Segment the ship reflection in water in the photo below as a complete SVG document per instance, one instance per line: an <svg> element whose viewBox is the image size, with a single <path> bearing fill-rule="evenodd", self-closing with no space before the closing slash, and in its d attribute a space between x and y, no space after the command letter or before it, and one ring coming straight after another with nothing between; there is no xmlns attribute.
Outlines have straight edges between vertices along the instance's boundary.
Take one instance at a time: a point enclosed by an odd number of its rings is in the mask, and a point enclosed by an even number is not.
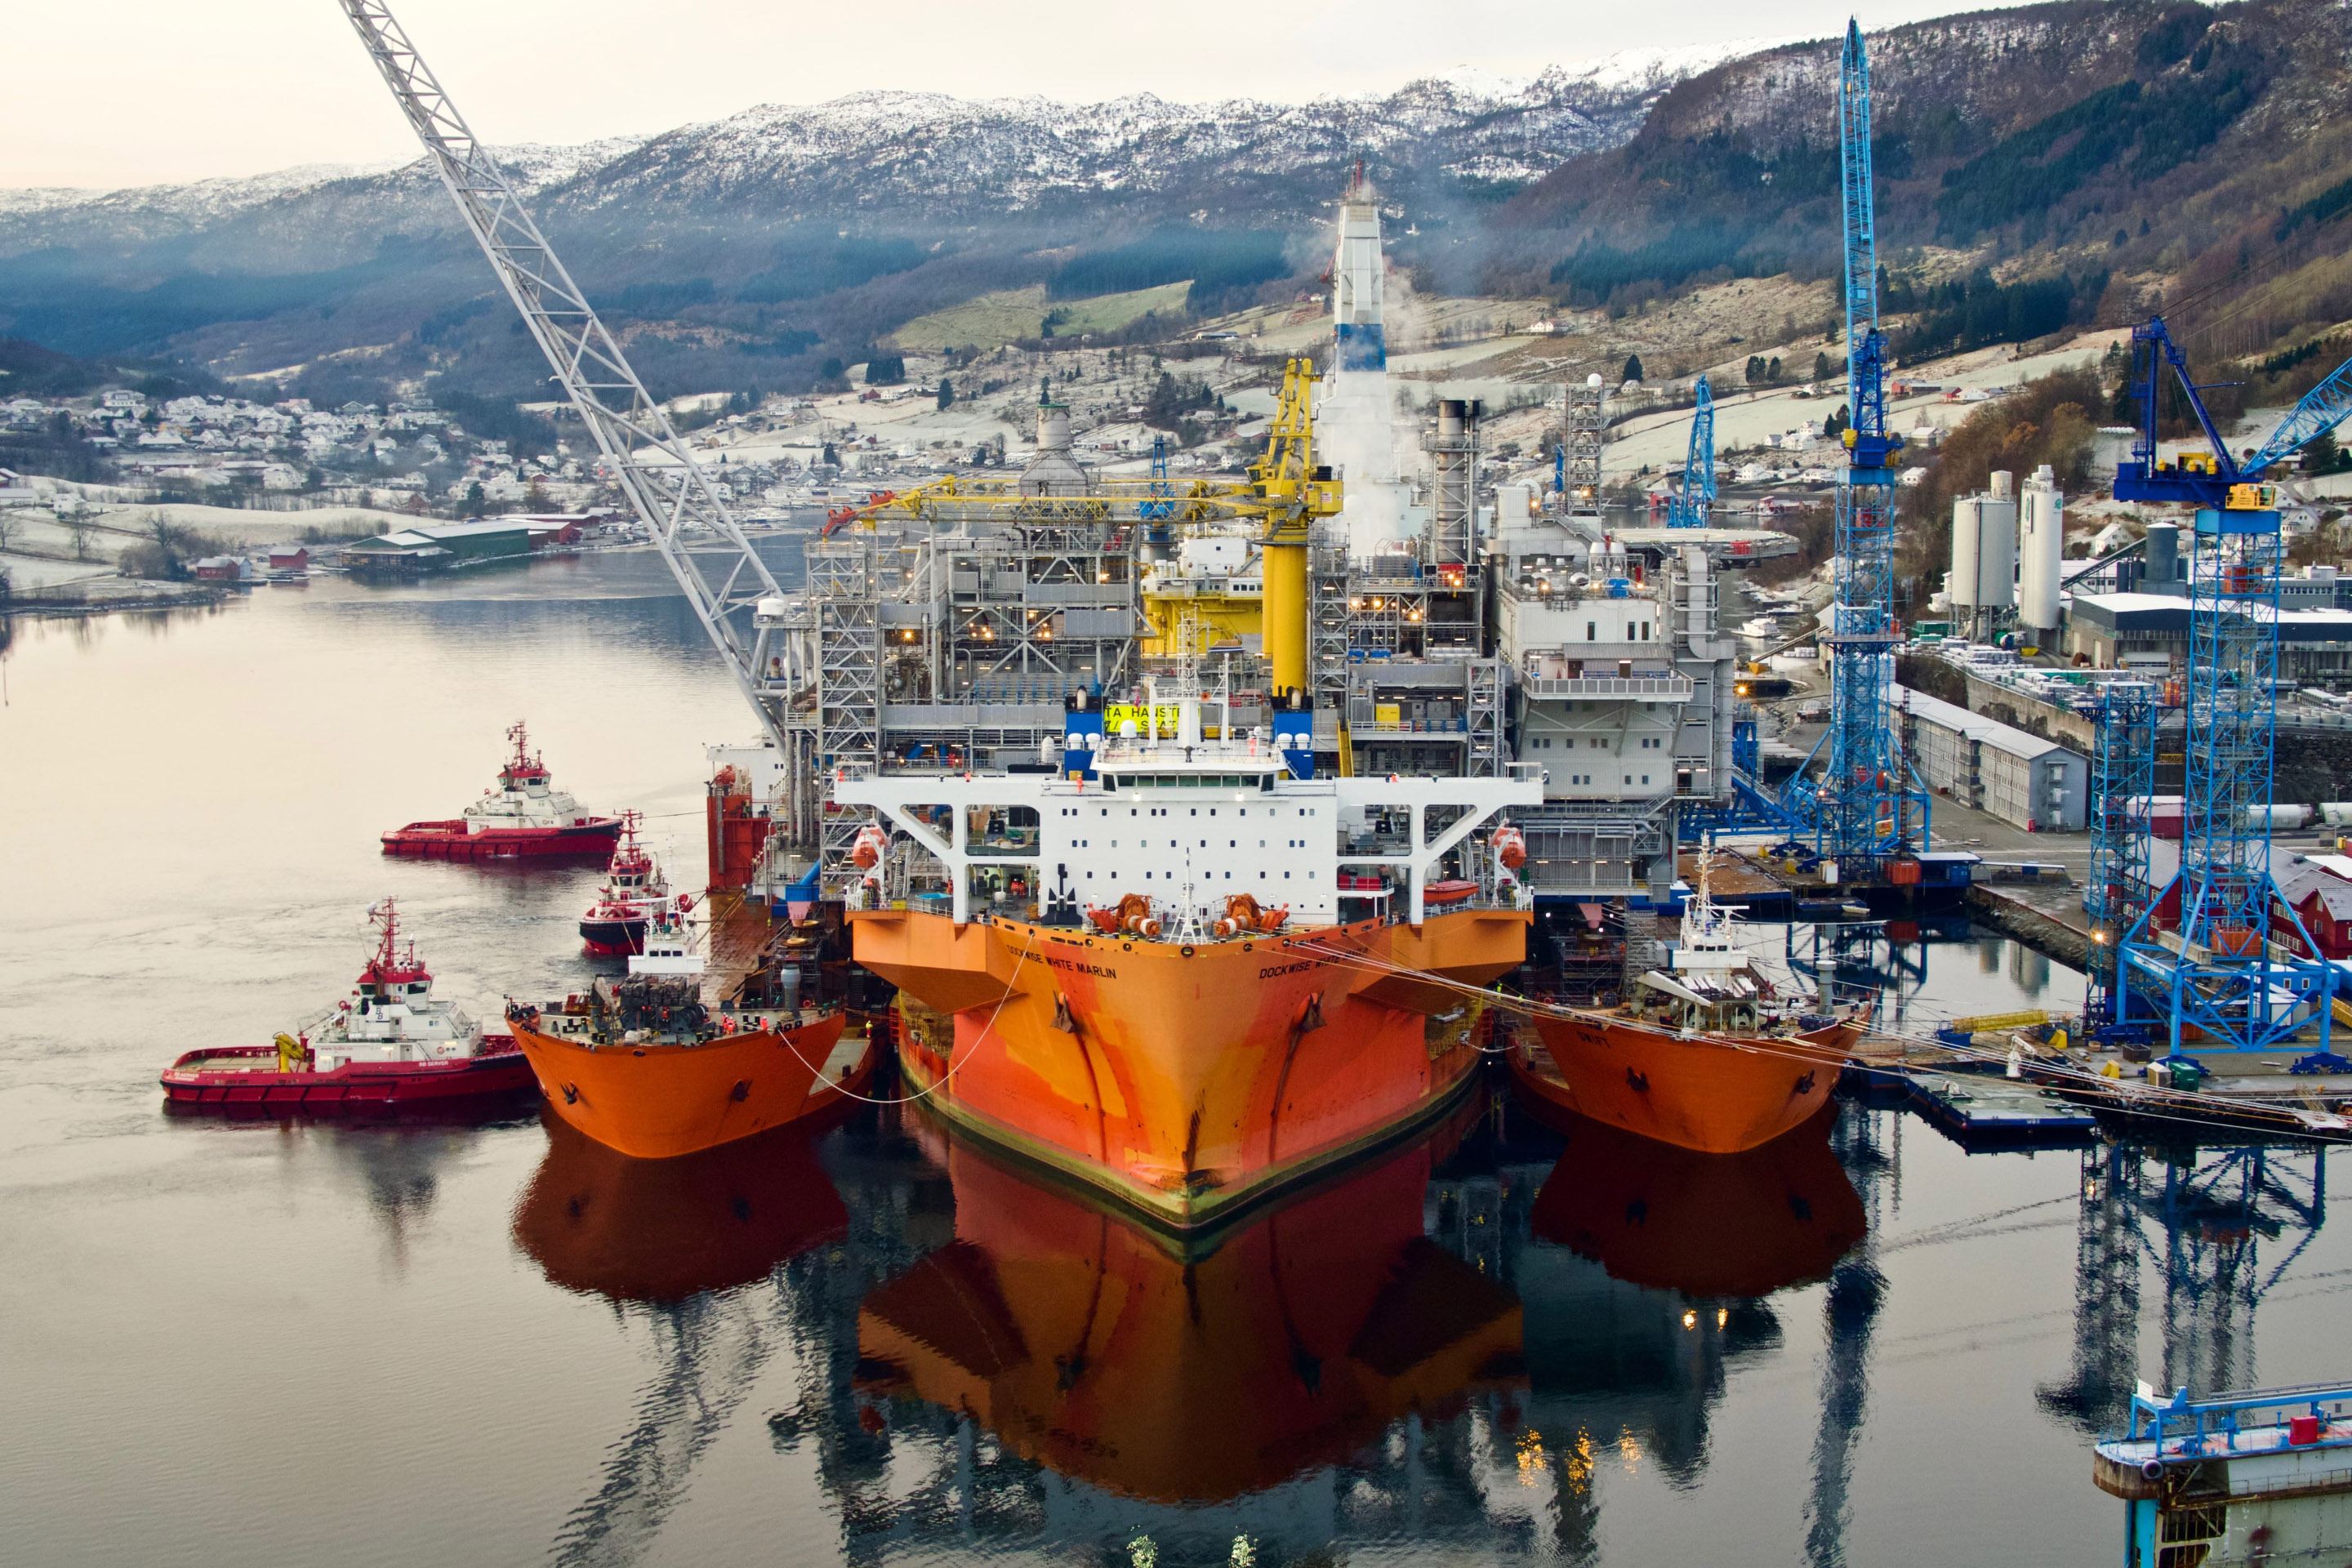
<svg viewBox="0 0 2352 1568"><path fill-rule="evenodd" d="M787 1130L682 1160L643 1163L612 1153L550 1117L548 1153L514 1212L513 1238L557 1286L609 1299L652 1341L652 1368L595 1483L555 1542L559 1562L604 1561L649 1544L718 1435L764 1399L775 1451L814 1457L856 1558L978 1531L992 1552L1085 1546L1146 1533L1168 1559L1223 1556L1238 1534L1281 1557L1350 1541L1445 1539L1464 1530L1590 1542L1599 1528L1593 1452L1640 1444L1674 1475L1696 1475L1727 1368L1781 1343L1767 1296L1826 1277L1864 1237L1864 1206L1821 1121L1740 1158L1692 1155L1572 1118L1540 1130L1477 1102L1422 1138L1202 1240L1182 1243L1005 1162L920 1113L877 1114L829 1139ZM797 1363L789 1394L764 1373L785 1345Z"/></svg>
<svg viewBox="0 0 2352 1568"><path fill-rule="evenodd" d="M1020 1456L1129 1497L1171 1503L1216 1502L1279 1484L1303 1469L1344 1458L1409 1414L1444 1421L1475 1394L1523 1385L1521 1307L1508 1291L1424 1234L1423 1205L1433 1171L1458 1141L1459 1128L1403 1150L1190 1250L1062 1191L1031 1183L958 1137L943 1152L956 1201L955 1239L866 1297L858 1320L862 1386L877 1398L910 1396L967 1415Z"/></svg>
<svg viewBox="0 0 2352 1568"><path fill-rule="evenodd" d="M549 1150L512 1216L512 1239L560 1288L608 1300L650 1336L651 1374L639 1385L629 1423L607 1447L600 1482L566 1519L550 1556L563 1565L635 1561L647 1551L688 1489L698 1464L758 1389L761 1374L793 1338L791 1291L766 1291L781 1265L847 1236L849 1213L805 1126L786 1127L690 1155L658 1161L634 1160L584 1136L551 1112L544 1117Z"/></svg>
<svg viewBox="0 0 2352 1568"><path fill-rule="evenodd" d="M549 1115L549 1151L513 1215L513 1238L557 1286L625 1303L667 1305L765 1279L779 1263L809 1247L846 1235L847 1212L804 1130L791 1127L667 1161L642 1161L620 1154Z"/></svg>
<svg viewBox="0 0 2352 1568"><path fill-rule="evenodd" d="M1557 1118L1570 1142L1533 1205L1532 1235L1601 1264L1609 1276L1628 1284L1703 1298L1759 1297L1824 1278L1866 1231L1863 1202L1826 1140L1826 1116L1760 1149L1736 1155L1698 1154L1636 1137L1595 1121Z"/></svg>
<svg viewBox="0 0 2352 1568"><path fill-rule="evenodd" d="M1010 1546L1090 1545L1121 1531L1150 1534L1166 1560L1222 1559L1236 1534L1281 1557L1327 1551L1337 1542L1592 1536L1598 1517L1590 1481L1591 1447L1641 1440L1675 1463L1705 1464L1704 1429L1728 1362L1780 1342L1769 1294L1826 1277L1864 1237L1864 1206L1820 1123L1738 1161L1684 1154L1584 1121L1527 1144L1482 1107L1431 1136L1188 1249L921 1122L919 1140L950 1177L953 1236L865 1296L857 1312L859 1427L890 1450L891 1481L870 1461L848 1517L852 1542L928 1538L940 1511L999 1521Z"/></svg>

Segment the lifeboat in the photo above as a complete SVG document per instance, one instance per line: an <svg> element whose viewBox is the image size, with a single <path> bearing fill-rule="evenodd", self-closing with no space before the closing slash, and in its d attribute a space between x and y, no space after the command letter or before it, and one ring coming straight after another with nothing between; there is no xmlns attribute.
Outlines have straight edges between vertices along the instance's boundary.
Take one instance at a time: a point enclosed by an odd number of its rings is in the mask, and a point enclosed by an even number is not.
<svg viewBox="0 0 2352 1568"><path fill-rule="evenodd" d="M1497 828L1491 837L1491 847L1500 865L1506 869L1516 872L1526 865L1527 848L1524 836L1518 828L1506 825Z"/></svg>

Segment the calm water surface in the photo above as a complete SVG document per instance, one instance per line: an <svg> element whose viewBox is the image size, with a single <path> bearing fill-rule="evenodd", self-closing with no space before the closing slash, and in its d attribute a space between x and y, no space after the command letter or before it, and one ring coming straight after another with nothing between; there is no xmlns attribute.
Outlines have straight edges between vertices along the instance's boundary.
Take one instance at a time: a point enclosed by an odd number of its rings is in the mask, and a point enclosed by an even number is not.
<svg viewBox="0 0 2352 1568"><path fill-rule="evenodd" d="M684 875L699 876L701 743L741 737L747 717L652 558L636 554L383 592L325 580L200 614L17 626L0 676L0 1556L21 1563L1120 1563L1148 1536L1162 1563L1223 1563L1244 1534L1261 1563L1952 1563L2116 1561L2119 1509L2089 1484L2086 1440L2137 1376L2203 1386L2336 1376L2352 1241L2325 1228L2325 1183L2314 1154L2137 1150L1972 1156L1896 1112L1845 1107L1832 1137L1732 1164L1676 1160L1590 1131L1563 1139L1499 1104L1326 1187L1192 1259L898 1113L665 1166L634 1167L530 1118L488 1127L393 1129L166 1119L153 1073L192 1046L262 1039L352 980L370 900L398 894L445 992L488 1014L503 995L579 988L575 921L595 874L389 863L375 852L383 826L455 810L490 779L505 724L527 716L561 783L593 805L645 808ZM1864 942L1757 931L1796 963L1881 981L1913 1022L2079 995L2077 977L1992 938Z"/></svg>

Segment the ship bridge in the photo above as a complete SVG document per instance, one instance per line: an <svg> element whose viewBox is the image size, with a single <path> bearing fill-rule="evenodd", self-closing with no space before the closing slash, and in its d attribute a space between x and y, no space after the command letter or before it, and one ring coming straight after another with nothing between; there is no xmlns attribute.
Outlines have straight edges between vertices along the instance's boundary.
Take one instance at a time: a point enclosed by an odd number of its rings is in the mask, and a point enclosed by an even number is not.
<svg viewBox="0 0 2352 1568"><path fill-rule="evenodd" d="M1543 787L1532 768L1507 777L1315 777L1311 764L1262 735L1202 738L1198 700L1181 702L1175 734L1107 737L1060 772L841 777L833 787L836 805L869 807L900 833L922 866L898 868L908 898L918 884L943 882L946 910L959 924L991 910L1025 916L1033 899L1047 918L1076 923L1081 909L1110 908L1139 894L1164 930L1198 941L1235 896L1245 895L1304 925L1391 913L1420 925L1435 882L1517 903L1517 887L1472 840L1513 809L1540 804ZM871 897L896 894L880 875L867 879Z"/></svg>

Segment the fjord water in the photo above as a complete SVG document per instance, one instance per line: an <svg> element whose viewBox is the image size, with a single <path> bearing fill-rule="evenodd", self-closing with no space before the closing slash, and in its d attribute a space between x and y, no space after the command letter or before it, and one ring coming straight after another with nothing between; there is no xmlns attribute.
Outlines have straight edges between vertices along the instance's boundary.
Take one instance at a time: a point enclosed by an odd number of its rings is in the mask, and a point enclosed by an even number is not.
<svg viewBox="0 0 2352 1568"><path fill-rule="evenodd" d="M456 810L490 779L506 724L526 717L560 784L593 806L638 805L682 880L700 875L702 742L743 737L748 717L652 557L635 553L379 591L329 578L200 612L14 626L0 679L0 1557L29 1563L1118 1563L1148 1537L1160 1563L1222 1563L1246 1534L1260 1563L2102 1563L2116 1553L2116 1508L2090 1486L2086 1438L2137 1376L2207 1386L2352 1373L2336 1345L2352 1245L2326 1228L2317 1157L2130 1150L1968 1157L1916 1119L1850 1105L1828 1135L1731 1165L1676 1159L1588 1128L1562 1138L1498 1100L1188 1258L896 1110L668 1166L633 1165L527 1115L488 1126L396 1128L166 1118L154 1072L193 1046L262 1040L351 982L371 901L395 895L446 994L491 1015L503 996L577 990L591 973L572 928L595 871L405 864L377 855L382 827ZM1912 1021L2079 996L2079 980L1999 940L1961 932L1845 954L1849 973L1885 973Z"/></svg>

